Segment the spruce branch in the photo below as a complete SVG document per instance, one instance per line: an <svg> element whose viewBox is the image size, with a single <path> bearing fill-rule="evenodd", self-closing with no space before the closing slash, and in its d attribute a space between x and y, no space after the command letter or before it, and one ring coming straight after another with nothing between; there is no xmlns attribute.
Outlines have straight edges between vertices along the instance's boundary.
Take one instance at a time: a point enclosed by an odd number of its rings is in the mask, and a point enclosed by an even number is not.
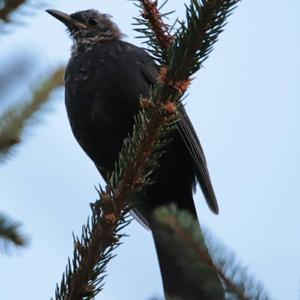
<svg viewBox="0 0 300 300"><path fill-rule="evenodd" d="M36 119L32 117L35 117L38 111L42 108L49 98L50 93L56 88L63 84L63 77L64 69L60 68L53 72L46 80L41 83L40 87L35 90L30 101L25 101L9 109L3 113L0 117L0 162L4 160L11 152L15 146L21 142L21 136L25 126Z"/></svg>
<svg viewBox="0 0 300 300"><path fill-rule="evenodd" d="M168 66L165 70L165 77L172 87L175 81L184 84L191 81L191 76L198 71L213 49L213 46L218 39L219 34L223 31L227 18L235 8L240 0L190 0L190 4L186 6L186 20L177 23L181 26L172 34L171 26L163 22L163 15L158 11L156 1L144 0L138 0L141 12L141 16L136 19L136 31L143 33L142 37L147 39L146 43L149 47L148 52L162 65Z"/></svg>
<svg viewBox="0 0 300 300"><path fill-rule="evenodd" d="M20 224L14 221L13 221L7 216L2 213L0 213L0 245L2 249L7 250L10 244L15 246L16 247L21 247L26 246L28 242L24 236L20 231Z"/></svg>
<svg viewBox="0 0 300 300"><path fill-rule="evenodd" d="M166 142L165 137L171 128L173 123L177 116L177 110L176 105L168 103L164 104L154 99L142 99L141 102L142 109L136 117L135 123L132 135L125 141L116 163L114 172L107 176L109 179L109 183L104 190L100 189L99 198L95 203L91 205L92 211L91 221L88 220L87 224L83 226L82 231L81 239L74 237L74 248L72 261L69 261L62 279L60 286L56 288L55 299L60 300L93 299L101 290L103 286L103 280L105 276L107 263L114 257L113 250L120 245L120 240L124 235L119 232L131 222L128 217L128 213L134 206L133 195L141 191L146 185L151 184L150 176L157 165L157 161L161 154L161 147Z"/></svg>
<svg viewBox="0 0 300 300"><path fill-rule="evenodd" d="M198 71L203 63L208 57L213 48L214 43L216 42L226 23L226 19L232 12L240 0L190 0L190 4L186 6L186 21L177 22L180 26L173 35L172 32L172 27L162 21L164 15L159 12L156 1L146 0L136 0L140 9L141 16L135 19L136 21L137 31L143 34L142 38L146 38L147 49L161 67L160 79L166 85L162 94L175 96L177 94L183 95L189 86L191 82L193 74Z"/></svg>
<svg viewBox="0 0 300 300"><path fill-rule="evenodd" d="M213 49L213 46L218 39L219 34L223 31L227 18L236 7L240 0L191 0L190 4L186 6L186 20L179 23L182 24L175 35L172 55L169 76L178 80L182 80L188 77L190 78L195 72L199 70L201 66Z"/></svg>

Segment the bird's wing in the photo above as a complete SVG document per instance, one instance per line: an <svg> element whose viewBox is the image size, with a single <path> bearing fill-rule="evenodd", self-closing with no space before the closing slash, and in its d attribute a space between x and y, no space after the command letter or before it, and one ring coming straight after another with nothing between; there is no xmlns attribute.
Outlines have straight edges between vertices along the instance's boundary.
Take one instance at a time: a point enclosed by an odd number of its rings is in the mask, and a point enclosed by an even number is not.
<svg viewBox="0 0 300 300"><path fill-rule="evenodd" d="M204 153L201 145L196 133L190 120L183 106L182 105L181 110L182 117L177 124L177 127L193 160L195 165L195 170L197 181L198 181L206 200L209 207L214 213L218 214L219 210L217 201L210 178Z"/></svg>
<svg viewBox="0 0 300 300"><path fill-rule="evenodd" d="M204 153L199 140L190 120L183 106L181 106L180 111L182 115L181 119L177 122L177 128L194 162L194 166L195 174L206 200L208 205L213 212L217 214L219 210L216 198L210 178ZM146 52L139 48L136 49L139 51L138 56L142 75L147 82L151 85L155 84L158 76L158 68L152 59Z"/></svg>

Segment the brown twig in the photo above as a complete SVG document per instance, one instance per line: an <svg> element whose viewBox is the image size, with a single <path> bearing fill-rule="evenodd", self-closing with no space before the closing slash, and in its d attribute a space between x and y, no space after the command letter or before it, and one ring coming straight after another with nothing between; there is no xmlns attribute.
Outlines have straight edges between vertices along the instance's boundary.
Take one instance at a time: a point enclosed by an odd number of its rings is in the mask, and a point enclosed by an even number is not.
<svg viewBox="0 0 300 300"><path fill-rule="evenodd" d="M144 10L143 11L142 16L143 18L148 20L151 25L151 29L155 34L161 48L162 49L167 49L171 47L171 44L173 37L169 32L169 26L165 23L164 22L160 13L157 7L157 3L156 1L146 0L140 0Z"/></svg>
<svg viewBox="0 0 300 300"><path fill-rule="evenodd" d="M179 95L183 95L186 91L190 85L192 80L189 78L188 78L181 80L174 80L170 78L169 73L169 68L167 67L162 67L160 71L160 76L159 74L158 80L162 82L166 85L170 87L179 93Z"/></svg>

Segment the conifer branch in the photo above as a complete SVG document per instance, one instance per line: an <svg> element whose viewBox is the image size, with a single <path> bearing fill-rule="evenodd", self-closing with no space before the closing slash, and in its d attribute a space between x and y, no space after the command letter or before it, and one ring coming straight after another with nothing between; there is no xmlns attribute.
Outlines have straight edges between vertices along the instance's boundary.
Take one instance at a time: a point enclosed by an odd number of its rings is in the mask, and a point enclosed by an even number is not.
<svg viewBox="0 0 300 300"><path fill-rule="evenodd" d="M213 46L218 39L219 34L223 31L227 18L236 7L240 0L190 0L190 4L186 6L186 20L177 23L180 25L175 34L171 33L170 26L162 21L162 14L159 13L156 1L146 0L138 0L141 11L141 17L135 19L136 21L137 31L143 34L143 38L147 38L148 50L161 65L165 65L164 75L166 82L170 82L170 87L176 87L175 82L182 86L188 86L191 80L191 76L198 71L213 49Z"/></svg>
<svg viewBox="0 0 300 300"><path fill-rule="evenodd" d="M186 4L186 21L180 22L181 26L180 27L175 35L173 47L174 51L172 54L170 71L169 76L178 80L183 80L188 77L189 78L197 71L198 71L203 63L208 57L213 48L213 46L218 39L219 34L223 31L227 18L236 7L240 0L191 0L189 6Z"/></svg>
<svg viewBox="0 0 300 300"><path fill-rule="evenodd" d="M33 118L40 109L42 108L49 98L50 93L56 88L63 84L63 77L64 69L60 68L53 73L45 81L41 83L40 87L35 91L33 93L32 99L29 101L23 102L9 109L0 116L0 162L4 160L11 152L15 146L21 142L21 136L25 126L30 122L34 120Z"/></svg>
<svg viewBox="0 0 300 300"><path fill-rule="evenodd" d="M27 245L27 241L26 239L20 231L19 228L20 228L20 224L11 220L10 218L1 213L0 214L0 244L2 249L7 250L10 243L17 247L22 247Z"/></svg>

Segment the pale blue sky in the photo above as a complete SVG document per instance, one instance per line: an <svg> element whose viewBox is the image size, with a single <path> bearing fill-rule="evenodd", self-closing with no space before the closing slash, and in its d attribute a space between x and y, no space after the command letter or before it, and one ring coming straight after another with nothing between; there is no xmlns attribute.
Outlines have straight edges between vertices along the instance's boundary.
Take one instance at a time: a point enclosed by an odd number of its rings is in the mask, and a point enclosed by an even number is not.
<svg viewBox="0 0 300 300"><path fill-rule="evenodd" d="M195 197L201 222L205 224L232 250L257 278L261 280L274 298L288 300L300 299L300 241L299 194L300 144L299 137L300 125L299 116L300 24L299 20L300 2L296 0L278 1L264 0L243 1L233 15L209 59L194 81L187 102L187 108L204 147L213 181L220 205L220 215L216 218L207 208L199 191ZM78 234L89 213L89 204L98 196L93 186L101 182L95 168L79 147L72 136L66 116L63 100L63 88L53 94L49 112L45 114L38 126L28 129L25 141L12 159L0 167L0 208L24 224L23 228L31 237L31 246L27 249L15 252L10 257L0 255L0 299L48 299L53 295L56 282L60 281L68 257L72 252L72 231ZM153 295L162 293L159 271L150 234L134 221L127 231L130 235L117 251L118 255L109 266L105 289L96 299L117 300L146 299ZM66 63L69 55L70 41L63 26L40 9L36 11L36 15L20 18L29 26L17 27L10 34L0 37L1 67L7 62L10 54L34 53L36 65L30 77L36 79L50 68ZM95 8L112 15L127 37L128 41L138 44L131 26L133 16L137 15L137 10L130 1L65 1L56 1L48 7L70 12L82 9ZM183 16L185 11L180 0L169 0L169 8L177 8L177 14ZM23 87L15 94L26 93L33 84L27 77L19 79Z"/></svg>

